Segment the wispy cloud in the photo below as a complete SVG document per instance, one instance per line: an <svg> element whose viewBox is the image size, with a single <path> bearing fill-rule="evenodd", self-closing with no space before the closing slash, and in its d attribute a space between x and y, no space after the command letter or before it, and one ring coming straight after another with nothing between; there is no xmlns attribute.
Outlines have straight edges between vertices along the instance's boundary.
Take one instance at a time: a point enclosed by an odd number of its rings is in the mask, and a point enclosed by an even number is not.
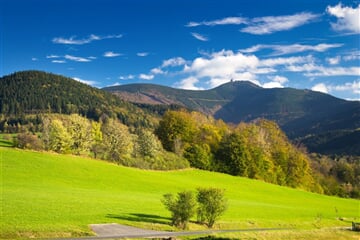
<svg viewBox="0 0 360 240"><path fill-rule="evenodd" d="M360 67L325 67L321 65L317 65L314 63L308 63L301 65L291 64L287 66L286 65L286 70L292 72L303 72L305 76L310 77L319 77L340 76L360 76Z"/></svg>
<svg viewBox="0 0 360 240"><path fill-rule="evenodd" d="M139 77L140 79L147 80L152 80L154 77L154 75L150 74L140 74Z"/></svg>
<svg viewBox="0 0 360 240"><path fill-rule="evenodd" d="M172 67L185 65L186 64L186 60L184 58L180 57L175 57L173 58L169 58L171 59L164 60L161 66L162 68L171 66Z"/></svg>
<svg viewBox="0 0 360 240"><path fill-rule="evenodd" d="M123 76L119 76L119 79L122 80L128 80L133 79L136 77L134 75L130 74L129 75Z"/></svg>
<svg viewBox="0 0 360 240"><path fill-rule="evenodd" d="M326 61L331 65L336 65L340 63L341 57L339 56L335 56L337 57L327 58L326 57Z"/></svg>
<svg viewBox="0 0 360 240"><path fill-rule="evenodd" d="M150 69L152 70L150 72L153 74L163 74L167 73L165 72L159 67L157 68Z"/></svg>
<svg viewBox="0 0 360 240"><path fill-rule="evenodd" d="M38 61L38 58L34 57L32 57L31 60L34 61Z"/></svg>
<svg viewBox="0 0 360 240"><path fill-rule="evenodd" d="M145 57L149 55L149 53L147 52L141 52L137 53L137 56L141 57Z"/></svg>
<svg viewBox="0 0 360 240"><path fill-rule="evenodd" d="M192 22L190 22L184 26L189 27L195 27L205 25L203 26L207 26L226 25L238 25L247 23L247 19L242 17L228 17L224 18L210 21Z"/></svg>
<svg viewBox="0 0 360 240"><path fill-rule="evenodd" d="M123 55L121 53L117 53L110 51L108 51L104 53L103 56L106 57L110 58L113 57L117 57Z"/></svg>
<svg viewBox="0 0 360 240"><path fill-rule="evenodd" d="M344 56L343 59L345 61L347 61L360 60L360 50L356 50L356 51L351 52Z"/></svg>
<svg viewBox="0 0 360 240"><path fill-rule="evenodd" d="M58 63L63 64L61 63L66 63L66 61L64 60L53 60L50 62L54 63Z"/></svg>
<svg viewBox="0 0 360 240"><path fill-rule="evenodd" d="M325 93L334 92L350 92L354 94L360 94L360 81L354 81L352 82L347 82L343 84L337 85L333 85L329 84L327 85L324 83L319 83L315 85L311 88L313 91L317 91Z"/></svg>
<svg viewBox="0 0 360 240"><path fill-rule="evenodd" d="M356 7L355 8L343 6L342 3L337 4L339 5L333 6L328 6L326 10L328 14L329 14L336 17L338 21L331 23L331 25L332 29L338 32L341 32L357 34L360 33L360 4Z"/></svg>
<svg viewBox="0 0 360 240"><path fill-rule="evenodd" d="M52 55L47 55L46 57L47 59L60 58L60 56L51 54Z"/></svg>
<svg viewBox="0 0 360 240"><path fill-rule="evenodd" d="M240 30L241 32L253 34L258 35L271 34L275 32L283 31L288 30L304 25L313 21L317 19L321 15L305 12L301 13L295 14L294 15L272 16L261 17L255 18L250 21L248 26Z"/></svg>
<svg viewBox="0 0 360 240"><path fill-rule="evenodd" d="M90 62L93 60L90 58L81 57L69 55L65 55L64 58L68 60L79 62Z"/></svg>
<svg viewBox="0 0 360 240"><path fill-rule="evenodd" d="M198 33L192 32L191 35L198 40L203 41L209 41L209 38L203 35Z"/></svg>
<svg viewBox="0 0 360 240"><path fill-rule="evenodd" d="M288 54L304 52L307 51L324 52L332 48L337 48L343 46L343 44L332 44L320 43L322 44L312 45L295 44L287 45L277 45L259 44L246 49L242 49L238 51L244 53L252 53L257 52L264 49L272 49L274 52L269 55L275 56Z"/></svg>
<svg viewBox="0 0 360 240"><path fill-rule="evenodd" d="M240 30L241 32L253 34L258 35L271 34L275 32L283 31L292 29L309 23L319 18L321 15L307 12L302 12L295 14L291 15L271 16L260 17L249 19L251 18L237 17L228 17L220 19L210 21L206 21L196 22L192 21L185 25L187 27L209 26L226 25L247 25Z"/></svg>
<svg viewBox="0 0 360 240"><path fill-rule="evenodd" d="M333 67L329 68L327 67L319 66L311 72L303 74L306 76L311 77L317 77L336 76L360 76L360 67Z"/></svg>
<svg viewBox="0 0 360 240"><path fill-rule="evenodd" d="M57 37L52 39L52 42L58 44L79 45L81 45L90 43L94 41L104 40L105 39L122 38L122 34L116 35L98 36L94 34L91 34L89 37L80 39L77 39L76 36L73 36L69 38Z"/></svg>

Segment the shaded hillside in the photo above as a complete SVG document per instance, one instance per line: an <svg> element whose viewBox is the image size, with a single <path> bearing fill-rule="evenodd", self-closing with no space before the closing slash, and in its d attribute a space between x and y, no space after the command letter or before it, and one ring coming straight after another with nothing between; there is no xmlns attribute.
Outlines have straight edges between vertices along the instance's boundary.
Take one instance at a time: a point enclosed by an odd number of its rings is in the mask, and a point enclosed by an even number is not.
<svg viewBox="0 0 360 240"><path fill-rule="evenodd" d="M219 108L230 101L223 94L227 93L220 93L211 90L207 91L199 91L175 89L170 87L152 84L130 84L128 85L116 86L103 88L103 90L110 92L118 96L123 100L135 103L159 105L167 104L168 105L177 105L202 112L208 114L214 115Z"/></svg>
<svg viewBox="0 0 360 240"><path fill-rule="evenodd" d="M0 78L0 113L9 116L20 116L24 114L53 113L79 113L93 119L97 119L103 114L116 117L128 124L142 124L141 121L146 125L146 117L141 109L106 92L79 82L73 79L49 73L38 71L24 71L8 75Z"/></svg>
<svg viewBox="0 0 360 240"><path fill-rule="evenodd" d="M325 143L335 138L333 135L339 136L339 132L344 132L342 136L349 134L351 135L353 131L360 127L360 102L355 102L339 99L329 95L309 90L301 90L289 88L267 89L262 88L249 82L241 81L234 81L210 90L196 91L184 90L149 84L135 84L105 88L104 90L114 93L123 99L138 103L159 104L176 104L208 114L230 123L238 123L242 121L251 121L258 118L264 118L276 121L291 139L295 139L299 142L306 144L310 142L314 143L311 138L316 138L321 135L322 137L321 147L317 144L311 144L311 150L316 152L329 153L353 154L353 150L345 150L347 149L356 149L350 146L346 149ZM302 140L306 137L306 141ZM353 142L349 145L357 143Z"/></svg>

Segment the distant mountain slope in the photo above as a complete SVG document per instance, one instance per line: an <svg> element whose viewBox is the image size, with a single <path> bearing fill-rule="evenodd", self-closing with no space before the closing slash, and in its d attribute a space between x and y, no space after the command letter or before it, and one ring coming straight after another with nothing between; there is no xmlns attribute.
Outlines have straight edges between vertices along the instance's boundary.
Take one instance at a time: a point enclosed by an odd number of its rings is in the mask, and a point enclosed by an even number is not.
<svg viewBox="0 0 360 240"><path fill-rule="evenodd" d="M249 121L259 118L265 118L276 121L287 134L292 139L306 144L311 142L311 151L319 151L323 153L339 153L334 145L326 142L331 140L333 143L339 136L343 140L355 138L346 138L346 135L353 136L356 129L360 127L360 102L356 102L339 99L329 95L309 90L301 90L289 88L265 89L251 83L243 81L234 81L210 90L198 91L184 90L150 84L135 84L104 88L104 90L111 92L118 96L122 99L137 103L160 104L176 104L208 114L230 123L238 123L242 121ZM348 148L343 146L338 149L341 153L349 153L353 154L355 148L349 145L358 144L352 141L347 144ZM355 150L356 154L360 155L360 150ZM317 142L321 142L321 146L315 143Z"/></svg>
<svg viewBox="0 0 360 240"><path fill-rule="evenodd" d="M136 123L138 116L143 116L142 110L128 102L123 101L109 93L82 83L67 77L39 71L22 71L10 75L4 76L0 78L0 114L15 116L28 113L79 113L95 119L101 116L101 114L115 115L125 122Z"/></svg>

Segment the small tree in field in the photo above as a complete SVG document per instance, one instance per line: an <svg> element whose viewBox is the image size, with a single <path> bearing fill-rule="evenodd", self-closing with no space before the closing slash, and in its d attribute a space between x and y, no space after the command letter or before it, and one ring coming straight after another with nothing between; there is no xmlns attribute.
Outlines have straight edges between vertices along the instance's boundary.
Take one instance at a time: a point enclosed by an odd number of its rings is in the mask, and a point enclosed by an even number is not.
<svg viewBox="0 0 360 240"><path fill-rule="evenodd" d="M165 194L163 197L162 201L166 208L171 212L172 216L172 224L176 226L177 227L184 229L187 227L187 224L192 216L194 216L196 209L196 201L193 192L189 191L178 192L176 199L172 194Z"/></svg>
<svg viewBox="0 0 360 240"><path fill-rule="evenodd" d="M198 188L197 196L198 208L198 221L205 224L210 228L214 225L215 221L224 213L227 207L227 202L224 196L224 190L215 188Z"/></svg>

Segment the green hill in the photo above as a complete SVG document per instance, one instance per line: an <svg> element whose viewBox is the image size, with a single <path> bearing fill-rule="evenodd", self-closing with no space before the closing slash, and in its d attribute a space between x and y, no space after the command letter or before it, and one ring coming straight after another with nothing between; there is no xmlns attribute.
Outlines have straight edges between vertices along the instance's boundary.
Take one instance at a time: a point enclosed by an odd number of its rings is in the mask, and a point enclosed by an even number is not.
<svg viewBox="0 0 360 240"><path fill-rule="evenodd" d="M0 78L0 113L9 116L21 116L25 114L52 113L62 113L67 114L74 113L78 113L93 119L97 119L103 114L110 116L116 116L124 122L131 125L142 124L147 124L147 118L142 110L130 103L123 101L109 93L63 76L39 71L23 71L8 75Z"/></svg>
<svg viewBox="0 0 360 240"><path fill-rule="evenodd" d="M225 189L228 200L229 208L216 227L227 228L282 227L296 228L295 232L304 229L308 231L315 231L309 238L317 236L316 228L340 226L349 226L350 223L338 220L339 217L349 220L359 219L359 200L336 198L269 184L259 181L217 173L191 169L179 171L148 171L124 167L100 161L78 157L20 150L10 148L0 147L1 183L1 219L0 238L61 237L82 236L91 234L88 225L95 223L111 223L115 222L148 228L169 230L170 216L160 201L163 194L185 190L194 190L199 187L215 187ZM329 229L321 233L336 239L339 233ZM196 224L192 223L189 230L203 228ZM281 234L269 237L277 240ZM289 234L282 239L289 239Z"/></svg>
<svg viewBox="0 0 360 240"><path fill-rule="evenodd" d="M242 121L250 121L259 118L264 118L276 121L291 139L305 144L313 152L339 154L360 155L360 149L353 145L357 143L346 139L351 137L360 125L360 101L348 101L336 98L330 95L312 91L288 88L266 89L245 81L234 81L209 90L199 91L184 90L149 84L135 84L104 88L104 90L114 93L122 99L132 102L154 104L175 104L206 113L230 123L238 123ZM332 144L332 147L325 147L331 145L328 141L335 142L337 137L344 141L345 147L338 148ZM321 138L321 142L317 139Z"/></svg>

